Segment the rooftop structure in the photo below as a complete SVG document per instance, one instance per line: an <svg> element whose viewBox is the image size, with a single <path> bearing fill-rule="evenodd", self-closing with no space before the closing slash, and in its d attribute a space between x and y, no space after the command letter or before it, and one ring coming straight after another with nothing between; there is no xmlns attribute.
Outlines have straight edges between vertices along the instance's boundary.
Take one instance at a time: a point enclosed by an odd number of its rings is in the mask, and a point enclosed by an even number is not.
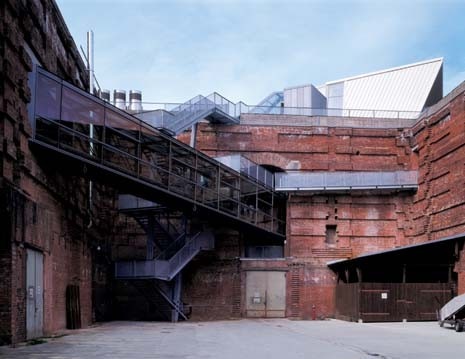
<svg viewBox="0 0 465 359"><path fill-rule="evenodd" d="M281 92L274 92L261 101L258 106L262 113L278 113L277 108L282 107L281 113L295 115L302 114L306 115L333 116L403 118L416 118L423 109L434 104L442 98L443 76L443 58L434 59L378 71L327 82L323 85L317 86L310 84L286 88Z"/></svg>
<svg viewBox="0 0 465 359"><path fill-rule="evenodd" d="M146 122L173 135L177 135L199 122L205 120L215 123L236 124L246 114L274 114L319 117L341 117L385 119L417 119L424 108L434 104L442 98L443 77L442 72L443 58L430 60L328 82L320 87L310 84L286 88L282 91L273 92L256 105L248 105L242 102L234 103L216 93L206 96L199 95L182 104L160 103L152 103L153 109L136 112L136 116Z"/></svg>

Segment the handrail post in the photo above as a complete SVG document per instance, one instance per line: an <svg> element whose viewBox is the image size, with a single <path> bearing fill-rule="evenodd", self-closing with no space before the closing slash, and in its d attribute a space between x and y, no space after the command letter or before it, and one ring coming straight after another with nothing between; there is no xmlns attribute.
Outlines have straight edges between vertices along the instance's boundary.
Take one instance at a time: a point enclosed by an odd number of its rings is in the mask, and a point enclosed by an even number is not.
<svg viewBox="0 0 465 359"><path fill-rule="evenodd" d="M217 209L220 210L220 197L221 199L220 192L220 185L221 181L220 178L221 174L221 170L219 166L217 166Z"/></svg>
<svg viewBox="0 0 465 359"><path fill-rule="evenodd" d="M171 183L172 167L172 141L169 141L168 158L168 191L170 188Z"/></svg>

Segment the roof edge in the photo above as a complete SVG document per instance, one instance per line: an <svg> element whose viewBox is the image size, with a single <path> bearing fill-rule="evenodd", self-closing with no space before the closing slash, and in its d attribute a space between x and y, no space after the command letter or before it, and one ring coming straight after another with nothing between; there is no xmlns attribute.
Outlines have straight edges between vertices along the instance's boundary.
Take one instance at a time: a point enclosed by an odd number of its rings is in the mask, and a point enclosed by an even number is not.
<svg viewBox="0 0 465 359"><path fill-rule="evenodd" d="M444 58L442 57L432 59L423 61L386 69L381 70L353 76L344 78L337 80L326 82L325 85L329 85L337 83L342 82L358 79L362 78L381 74L389 72L397 71L412 67L419 66L427 64L436 62L440 62L442 66Z"/></svg>
<svg viewBox="0 0 465 359"><path fill-rule="evenodd" d="M439 239L422 242L394 248L373 252L369 252L352 258L346 259L335 260L327 262L327 266L331 266L337 264L345 262L350 262L356 260L375 256L379 255L386 254L409 249L431 245L458 239L462 239L465 240L465 233L461 233L453 235L444 237Z"/></svg>

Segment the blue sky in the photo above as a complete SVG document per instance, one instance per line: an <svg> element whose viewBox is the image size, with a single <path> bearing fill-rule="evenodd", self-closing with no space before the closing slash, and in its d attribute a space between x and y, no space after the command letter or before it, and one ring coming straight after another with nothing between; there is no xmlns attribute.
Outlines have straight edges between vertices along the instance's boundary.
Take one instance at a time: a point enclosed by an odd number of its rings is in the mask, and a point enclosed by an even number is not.
<svg viewBox="0 0 465 359"><path fill-rule="evenodd" d="M143 101L182 102L198 94L206 95L216 91L235 102L241 100L249 104L255 104L270 93L290 86L309 83L318 85L336 79L438 57L444 57L444 90L446 94L465 79L465 1L341 1L190 0L177 1L135 0L56 0L76 43L85 47L87 29L93 29L95 36L95 67L97 78L103 88L139 89L143 91Z"/></svg>

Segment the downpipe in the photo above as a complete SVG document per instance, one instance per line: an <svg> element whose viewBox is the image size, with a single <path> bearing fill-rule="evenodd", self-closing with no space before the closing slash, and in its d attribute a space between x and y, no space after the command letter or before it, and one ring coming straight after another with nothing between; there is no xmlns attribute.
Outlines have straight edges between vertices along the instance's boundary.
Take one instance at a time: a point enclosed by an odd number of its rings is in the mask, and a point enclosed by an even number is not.
<svg viewBox="0 0 465 359"><path fill-rule="evenodd" d="M94 44L93 31L91 30L87 32L87 65L89 81L89 93L93 96L94 88L93 80L94 76ZM91 228L93 224L92 206L93 200L93 182L89 179L88 190L88 210L89 222L87 226L87 230ZM92 123L93 119L93 113L94 112L90 111L89 116L90 116L89 137L90 138L89 145L89 152L90 156L94 156L94 145L93 141L94 135L94 127Z"/></svg>

